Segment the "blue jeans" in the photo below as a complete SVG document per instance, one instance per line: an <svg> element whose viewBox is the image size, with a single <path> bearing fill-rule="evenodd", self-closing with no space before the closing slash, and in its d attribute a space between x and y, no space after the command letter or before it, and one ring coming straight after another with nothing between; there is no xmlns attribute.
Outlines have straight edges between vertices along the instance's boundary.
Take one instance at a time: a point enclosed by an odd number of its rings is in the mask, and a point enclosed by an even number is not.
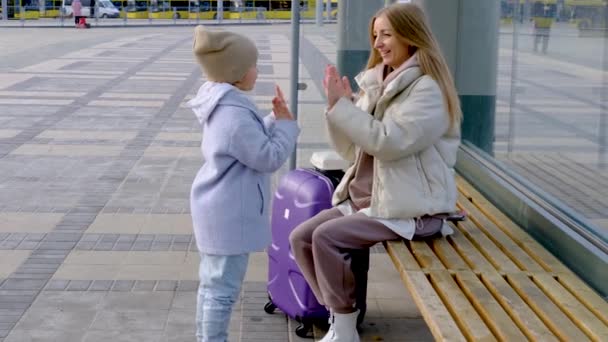
<svg viewBox="0 0 608 342"><path fill-rule="evenodd" d="M216 255L200 253L199 277L200 281L198 290L196 319L197 329L196 335L198 342L226 342L228 338L228 330L232 309L239 295L248 265L249 254L229 255Z"/></svg>

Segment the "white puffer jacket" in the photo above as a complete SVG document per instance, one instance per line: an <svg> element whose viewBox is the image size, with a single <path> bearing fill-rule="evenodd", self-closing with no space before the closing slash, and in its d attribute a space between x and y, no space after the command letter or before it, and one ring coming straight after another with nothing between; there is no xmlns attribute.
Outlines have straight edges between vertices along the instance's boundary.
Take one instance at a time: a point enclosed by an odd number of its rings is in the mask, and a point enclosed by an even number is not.
<svg viewBox="0 0 608 342"><path fill-rule="evenodd" d="M399 74L384 87L378 73L382 73L382 65L358 74L356 80L364 95L355 104L345 98L340 99L326 115L326 119L330 140L338 153L345 159L354 163L358 150L362 149L374 158L372 195L370 208L372 217L390 219L405 219L455 210L457 194L453 169L460 140L460 130L458 126L450 128L448 115L439 86L429 75L423 75L419 67L408 68ZM337 205L348 198L348 186L354 175L354 165L349 168L334 194L333 204Z"/></svg>

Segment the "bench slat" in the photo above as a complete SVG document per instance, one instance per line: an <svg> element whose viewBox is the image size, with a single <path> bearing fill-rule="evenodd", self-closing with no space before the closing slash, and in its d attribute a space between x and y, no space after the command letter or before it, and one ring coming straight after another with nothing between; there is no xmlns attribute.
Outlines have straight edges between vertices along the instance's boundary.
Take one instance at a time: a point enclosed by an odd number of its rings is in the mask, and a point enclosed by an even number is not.
<svg viewBox="0 0 608 342"><path fill-rule="evenodd" d="M495 274L490 274L484 273L480 277L487 288L513 319L523 332L530 340L537 341L559 341L556 337L537 316L524 301L505 280L502 276Z"/></svg>
<svg viewBox="0 0 608 342"><path fill-rule="evenodd" d="M407 248L402 241L390 241L385 243L388 253L396 267L403 281L428 325L431 332L436 340L441 341L466 341L458 326L434 290L431 284L423 272L410 269L406 270L404 263L404 259L399 258L399 255L406 255L402 248ZM410 261L416 262L411 257Z"/></svg>
<svg viewBox="0 0 608 342"><path fill-rule="evenodd" d="M513 272L522 271L505 255L499 249L481 230L469 221L458 222L457 226L459 229L473 244L499 271L508 272Z"/></svg>
<svg viewBox="0 0 608 342"><path fill-rule="evenodd" d="M543 274L535 274L533 278L534 282L543 290L548 297L552 299L575 324L594 341L608 341L608 327L592 313L571 294L558 283L551 275Z"/></svg>
<svg viewBox="0 0 608 342"><path fill-rule="evenodd" d="M454 234L447 237L447 239L453 241L452 244L457 252L474 271L479 272L483 271L486 272L497 272L493 265L484 257L460 231L460 230L450 223L454 231Z"/></svg>
<svg viewBox="0 0 608 342"><path fill-rule="evenodd" d="M428 325L435 339L441 341L466 341L466 340L457 324L446 308L444 304L438 296L426 276L423 272L410 272L405 276L410 280L405 282L410 284L408 287Z"/></svg>
<svg viewBox="0 0 608 342"><path fill-rule="evenodd" d="M571 274L558 274L558 281L576 297L605 324L608 325L608 303L587 285L577 277Z"/></svg>
<svg viewBox="0 0 608 342"><path fill-rule="evenodd" d="M450 244L447 239L441 238L431 240L431 245L437 256L446 267L451 270L470 270L470 268L460 255L458 254Z"/></svg>
<svg viewBox="0 0 608 342"><path fill-rule="evenodd" d="M532 281L529 277L521 274L507 274L507 280L516 291L545 323L560 339L568 341L584 341L588 339L584 333L574 324L569 319Z"/></svg>
<svg viewBox="0 0 608 342"><path fill-rule="evenodd" d="M458 271L456 275L457 282L460 286L467 297L492 331L500 340L509 341L523 341L527 339L517 326L491 294L476 275L469 271Z"/></svg>
<svg viewBox="0 0 608 342"><path fill-rule="evenodd" d="M469 201L461 194L459 194L458 201L458 205L468 213L468 217L473 221L478 228L485 232L485 233L500 249L504 253L522 270L535 271L546 271L517 244L480 211Z"/></svg>
<svg viewBox="0 0 608 342"><path fill-rule="evenodd" d="M496 341L496 338L466 297L452 277L450 273L446 271L434 270L430 272L430 276L433 286L452 315L468 340L479 341Z"/></svg>
<svg viewBox="0 0 608 342"><path fill-rule="evenodd" d="M407 271L411 270L418 271L422 271L418 263L405 244L403 240L396 240L394 241L389 241L385 242L385 247L392 258L399 260L402 268Z"/></svg>
<svg viewBox="0 0 608 342"><path fill-rule="evenodd" d="M446 269L441 260L437 257L433 251L426 242L422 241L411 241L410 244L414 256L418 261L421 266L426 270L433 270L437 269L444 270Z"/></svg>
<svg viewBox="0 0 608 342"><path fill-rule="evenodd" d="M509 219L506 215L501 212L467 182L461 176L457 175L457 186L459 190L465 197L474 199L472 202L478 209L490 219L506 234L514 240L519 242L520 247L523 249L547 271L565 273L571 274L571 271L566 267L555 257L523 230Z"/></svg>

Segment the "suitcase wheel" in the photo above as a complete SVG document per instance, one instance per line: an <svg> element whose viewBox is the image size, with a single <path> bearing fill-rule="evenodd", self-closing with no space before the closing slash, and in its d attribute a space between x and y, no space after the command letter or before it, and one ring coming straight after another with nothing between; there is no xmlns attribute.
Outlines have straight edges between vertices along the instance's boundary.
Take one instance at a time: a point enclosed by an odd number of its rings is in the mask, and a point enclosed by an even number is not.
<svg viewBox="0 0 608 342"><path fill-rule="evenodd" d="M273 314L275 311L277 307L271 302L273 301L269 301L265 304L264 309L264 311L269 314Z"/></svg>
<svg viewBox="0 0 608 342"><path fill-rule="evenodd" d="M300 324L295 330L296 335L302 338L308 338L312 337L313 327L313 323L307 320L303 320Z"/></svg>

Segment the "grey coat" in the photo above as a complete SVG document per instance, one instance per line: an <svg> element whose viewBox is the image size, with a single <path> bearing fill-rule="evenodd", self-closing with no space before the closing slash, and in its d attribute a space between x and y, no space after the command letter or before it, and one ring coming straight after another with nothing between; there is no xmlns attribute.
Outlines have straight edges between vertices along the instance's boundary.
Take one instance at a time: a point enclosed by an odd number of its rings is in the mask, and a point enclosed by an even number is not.
<svg viewBox="0 0 608 342"><path fill-rule="evenodd" d="M189 102L203 128L203 136L201 146L204 162L197 174L192 186L190 200L193 226L198 248L203 253L224 255L239 254L262 250L270 244L269 204L270 194L269 186L271 173L279 169L287 159L294 148L299 131L296 121L274 120L274 115L269 115L262 119L255 105L250 98L231 85L224 83L207 82L201 86L196 97Z"/></svg>

